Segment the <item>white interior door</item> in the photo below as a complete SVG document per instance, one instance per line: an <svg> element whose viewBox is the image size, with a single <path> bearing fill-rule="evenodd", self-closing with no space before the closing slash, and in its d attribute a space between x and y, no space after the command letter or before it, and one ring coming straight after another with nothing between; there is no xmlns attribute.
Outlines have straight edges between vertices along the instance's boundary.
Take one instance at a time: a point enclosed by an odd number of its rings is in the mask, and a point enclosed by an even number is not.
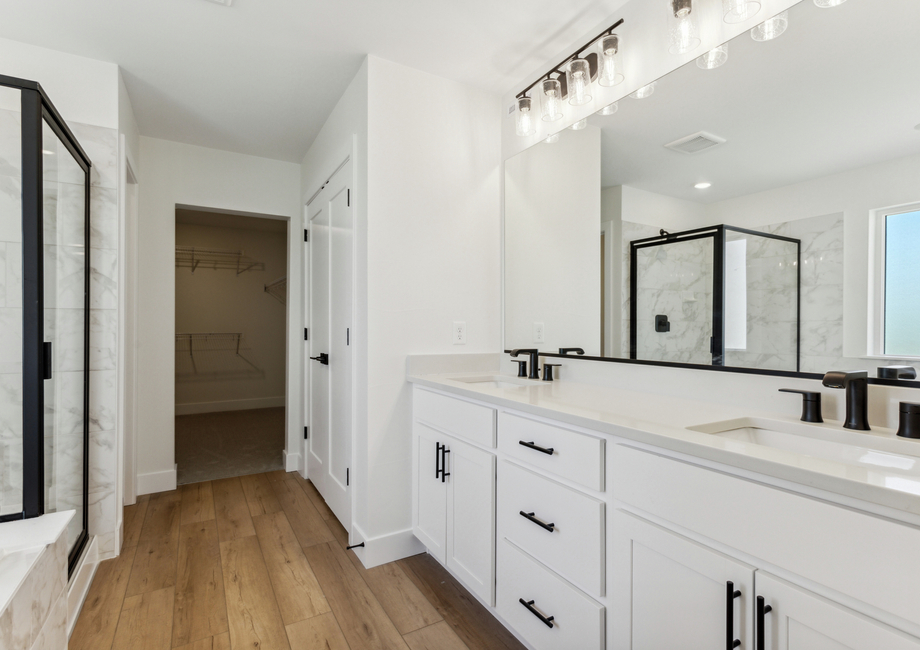
<svg viewBox="0 0 920 650"><path fill-rule="evenodd" d="M310 205L308 212L309 225L310 295L308 350L309 354L309 393L310 411L307 450L308 475L342 524L350 531L351 521L352 410L353 406L352 388L353 248L353 212L351 202L352 165L348 161L332 177Z"/></svg>

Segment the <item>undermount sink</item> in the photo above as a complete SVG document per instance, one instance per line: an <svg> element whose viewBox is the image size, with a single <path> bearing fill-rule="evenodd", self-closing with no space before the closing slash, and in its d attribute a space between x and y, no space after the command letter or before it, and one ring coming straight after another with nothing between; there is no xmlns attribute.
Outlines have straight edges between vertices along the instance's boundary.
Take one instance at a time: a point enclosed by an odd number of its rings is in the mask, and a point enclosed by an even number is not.
<svg viewBox="0 0 920 650"><path fill-rule="evenodd" d="M520 389L535 385L535 380L531 380L501 375L489 375L487 376L459 377L451 378L453 381L485 388L512 389Z"/></svg>
<svg viewBox="0 0 920 650"><path fill-rule="evenodd" d="M727 449L744 452L756 445L789 452L813 459L825 460L883 475L887 486L920 494L920 442L898 438L888 432L857 432L844 429L836 422L820 425L753 418L735 419L687 428L691 430L712 435L725 440Z"/></svg>

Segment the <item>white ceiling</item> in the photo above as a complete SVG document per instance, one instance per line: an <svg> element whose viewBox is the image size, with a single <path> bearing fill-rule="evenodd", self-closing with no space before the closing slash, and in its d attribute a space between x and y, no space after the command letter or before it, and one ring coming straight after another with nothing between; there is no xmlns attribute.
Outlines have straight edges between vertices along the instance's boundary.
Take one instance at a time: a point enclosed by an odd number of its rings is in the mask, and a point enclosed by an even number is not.
<svg viewBox="0 0 920 650"><path fill-rule="evenodd" d="M920 85L917 81L920 46L915 27L920 23L920 3L915 0L851 0L834 9L820 9L807 0L791 9L788 32L773 42L757 43L746 33L729 43L728 64L713 71L701 70L693 62L660 80L654 95L644 100L624 99L615 115L590 119L602 129L603 187L624 184L683 199L709 203L779 187L920 152ZM663 145L702 130L725 138L728 142L705 152L688 155L665 149ZM692 186L701 181L712 182L712 188L701 191Z"/></svg>
<svg viewBox="0 0 920 650"><path fill-rule="evenodd" d="M367 53L500 94L613 12L626 0L462 0L235 0L230 8L204 0L4 0L0 26L2 37L121 65L142 135L299 163Z"/></svg>

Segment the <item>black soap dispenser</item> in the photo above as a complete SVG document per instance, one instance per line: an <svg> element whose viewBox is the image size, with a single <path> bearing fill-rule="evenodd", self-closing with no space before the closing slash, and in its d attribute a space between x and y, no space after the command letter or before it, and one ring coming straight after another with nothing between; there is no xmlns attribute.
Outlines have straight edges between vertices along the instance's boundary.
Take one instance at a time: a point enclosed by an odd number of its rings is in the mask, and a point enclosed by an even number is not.
<svg viewBox="0 0 920 650"><path fill-rule="evenodd" d="M920 403L901 402L900 405L898 436L906 438L916 439L920 439Z"/></svg>

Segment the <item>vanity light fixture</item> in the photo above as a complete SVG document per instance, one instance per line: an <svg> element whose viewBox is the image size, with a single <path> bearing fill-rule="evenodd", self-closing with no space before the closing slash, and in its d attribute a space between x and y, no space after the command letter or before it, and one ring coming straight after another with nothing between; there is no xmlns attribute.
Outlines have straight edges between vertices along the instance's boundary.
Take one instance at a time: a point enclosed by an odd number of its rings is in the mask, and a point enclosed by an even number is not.
<svg viewBox="0 0 920 650"><path fill-rule="evenodd" d="M701 182L694 185L694 189L702 190L710 188L712 184L708 182Z"/></svg>
<svg viewBox="0 0 920 650"><path fill-rule="evenodd" d="M726 43L702 55L696 59L697 66L702 69L711 70L719 67L725 64L728 58L728 48Z"/></svg>
<svg viewBox="0 0 920 650"><path fill-rule="evenodd" d="M566 68L566 79L569 96L569 103L575 106L584 105L591 101L592 97L590 93L591 75L590 65L587 59L576 58L569 62Z"/></svg>
<svg viewBox="0 0 920 650"><path fill-rule="evenodd" d="M546 137L544 141L547 144L553 144L558 142L560 138L560 133L558 132Z"/></svg>
<svg viewBox="0 0 920 650"><path fill-rule="evenodd" d="M524 96L517 99L516 131L519 136L528 136L535 133L535 127L532 112L532 98Z"/></svg>
<svg viewBox="0 0 920 650"><path fill-rule="evenodd" d="M692 0L668 0L670 6L669 15L669 54L684 54L697 48L701 43L698 27L692 13Z"/></svg>
<svg viewBox="0 0 920 650"><path fill-rule="evenodd" d="M563 99L561 82L557 79L546 78L542 83L542 120L549 122L555 121L563 117L562 107Z"/></svg>
<svg viewBox="0 0 920 650"><path fill-rule="evenodd" d="M597 110L597 115L606 116L612 115L616 113L618 109L618 102L614 102L606 106L598 111Z"/></svg>
<svg viewBox="0 0 920 650"><path fill-rule="evenodd" d="M847 0L814 0L815 5L820 8L832 8L842 4Z"/></svg>
<svg viewBox="0 0 920 650"><path fill-rule="evenodd" d="M519 136L532 135L535 131L532 100L527 94L540 83L542 118L551 123L563 117L564 101L566 97L572 105L583 105L592 101L590 87L595 78L602 86L614 85L622 81L619 38L613 31L625 22L621 19L590 40L516 95L517 108L516 131ZM571 127L577 130L583 127L580 121ZM600 53L596 51L599 43Z"/></svg>
<svg viewBox="0 0 920 650"><path fill-rule="evenodd" d="M758 25L751 30L751 35L754 41L763 42L772 40L782 35L786 30L788 26L788 11L784 11Z"/></svg>
<svg viewBox="0 0 920 650"><path fill-rule="evenodd" d="M656 87L657 81L654 81L649 84L640 88L634 92L629 95L631 98L638 99L644 99L650 96L654 93Z"/></svg>
<svg viewBox="0 0 920 650"><path fill-rule="evenodd" d="M587 119L582 119L572 124L570 128L575 131L582 130L587 127Z"/></svg>
<svg viewBox="0 0 920 650"><path fill-rule="evenodd" d="M615 34L610 34L601 38L600 42L600 69L598 77L598 84L605 87L615 86L624 80L624 76L620 71L620 65L618 60L619 48L619 36Z"/></svg>
<svg viewBox="0 0 920 650"><path fill-rule="evenodd" d="M744 22L758 13L761 8L761 2L758 0L723 0L723 16L725 22L731 24Z"/></svg>

